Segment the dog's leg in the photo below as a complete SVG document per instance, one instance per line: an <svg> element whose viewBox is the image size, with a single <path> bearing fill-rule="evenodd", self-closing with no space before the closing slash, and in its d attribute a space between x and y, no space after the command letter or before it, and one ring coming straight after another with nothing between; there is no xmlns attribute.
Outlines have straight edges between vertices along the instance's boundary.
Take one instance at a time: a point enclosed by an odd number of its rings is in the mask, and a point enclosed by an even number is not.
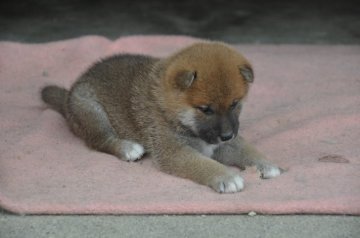
<svg viewBox="0 0 360 238"><path fill-rule="evenodd" d="M143 146L133 141L120 138L119 137L111 125L104 107L98 102L96 95L93 91L90 86L85 83L76 85L70 93L67 104L66 111L66 117L68 122L74 133L85 140L88 146L97 150L115 155L121 159L129 161L133 161L141 158L144 153L144 150Z"/></svg>
<svg viewBox="0 0 360 238"><path fill-rule="evenodd" d="M229 193L238 192L242 190L244 186L243 179L237 174L222 164L203 155L191 147L181 144L176 141L163 137L164 142L160 141L156 151L151 152L161 171L180 177L187 178L200 184L209 186L219 193Z"/></svg>
<svg viewBox="0 0 360 238"><path fill-rule="evenodd" d="M268 161L263 154L258 151L258 150L243 139L243 138L239 136L230 142L220 146L214 153L213 158L218 161L224 164L229 165L236 166L244 170L246 166L256 166L256 167L260 174L260 177L265 179L275 177L281 174L282 169Z"/></svg>

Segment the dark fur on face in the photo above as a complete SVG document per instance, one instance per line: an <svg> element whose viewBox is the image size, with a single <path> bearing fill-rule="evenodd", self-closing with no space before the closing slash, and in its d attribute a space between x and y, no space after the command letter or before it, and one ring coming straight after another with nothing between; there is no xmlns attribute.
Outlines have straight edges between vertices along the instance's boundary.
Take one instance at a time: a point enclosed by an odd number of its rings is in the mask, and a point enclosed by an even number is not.
<svg viewBox="0 0 360 238"><path fill-rule="evenodd" d="M198 135L201 139L210 144L215 144L233 139L237 136L239 127L239 120L238 120L241 109L241 103L237 101L236 105L232 105L226 112L222 113L218 113L214 112L209 114L209 109L205 112L200 109L200 111L196 119L196 126L198 133Z"/></svg>

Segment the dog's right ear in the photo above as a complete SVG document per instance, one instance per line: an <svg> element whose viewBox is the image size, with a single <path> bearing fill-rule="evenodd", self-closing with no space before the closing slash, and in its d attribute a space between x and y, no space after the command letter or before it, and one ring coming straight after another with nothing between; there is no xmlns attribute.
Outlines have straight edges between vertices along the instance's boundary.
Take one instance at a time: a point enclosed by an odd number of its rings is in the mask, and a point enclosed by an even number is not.
<svg viewBox="0 0 360 238"><path fill-rule="evenodd" d="M197 72L195 71L182 71L178 73L175 78L176 85L179 89L184 90L190 87L197 78Z"/></svg>

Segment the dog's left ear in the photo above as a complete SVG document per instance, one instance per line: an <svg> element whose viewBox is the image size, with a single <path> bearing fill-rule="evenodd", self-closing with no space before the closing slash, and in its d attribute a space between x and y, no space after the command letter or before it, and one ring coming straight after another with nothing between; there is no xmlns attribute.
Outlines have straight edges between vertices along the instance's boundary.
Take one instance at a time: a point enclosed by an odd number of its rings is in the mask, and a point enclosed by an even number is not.
<svg viewBox="0 0 360 238"><path fill-rule="evenodd" d="M239 69L241 74L248 83L250 83L254 82L254 74L252 69L251 66L247 65L243 65L245 66L240 66Z"/></svg>

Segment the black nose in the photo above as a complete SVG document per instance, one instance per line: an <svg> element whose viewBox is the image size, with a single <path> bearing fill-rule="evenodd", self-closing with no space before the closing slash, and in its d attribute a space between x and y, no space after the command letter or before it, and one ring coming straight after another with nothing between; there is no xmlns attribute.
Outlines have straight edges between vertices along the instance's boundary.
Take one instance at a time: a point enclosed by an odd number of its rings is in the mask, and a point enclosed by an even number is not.
<svg viewBox="0 0 360 238"><path fill-rule="evenodd" d="M227 141L233 138L233 133L231 132L226 134L220 135L221 142L222 141Z"/></svg>

